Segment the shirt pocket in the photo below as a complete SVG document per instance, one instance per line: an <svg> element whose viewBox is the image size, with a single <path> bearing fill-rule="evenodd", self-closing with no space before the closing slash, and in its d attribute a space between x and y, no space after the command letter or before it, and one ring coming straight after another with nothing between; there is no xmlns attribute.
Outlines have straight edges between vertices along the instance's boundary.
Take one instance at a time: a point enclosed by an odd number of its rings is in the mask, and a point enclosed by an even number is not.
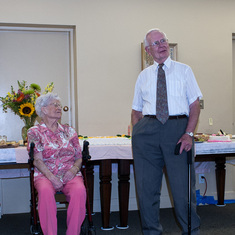
<svg viewBox="0 0 235 235"><path fill-rule="evenodd" d="M179 80L173 80L169 81L168 91L167 91L171 96L178 97L183 95L184 87L183 82Z"/></svg>
<svg viewBox="0 0 235 235"><path fill-rule="evenodd" d="M142 96L142 100L148 103L150 103L153 101L151 100L156 100L156 91L157 93L156 88L157 90L156 86L156 82L154 80L154 83L147 82L143 87L141 90Z"/></svg>

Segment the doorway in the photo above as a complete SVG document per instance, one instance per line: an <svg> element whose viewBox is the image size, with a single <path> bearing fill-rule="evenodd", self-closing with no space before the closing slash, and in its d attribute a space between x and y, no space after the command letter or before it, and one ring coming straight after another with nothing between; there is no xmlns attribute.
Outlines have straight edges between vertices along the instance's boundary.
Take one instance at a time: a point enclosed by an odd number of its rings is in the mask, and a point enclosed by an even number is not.
<svg viewBox="0 0 235 235"><path fill-rule="evenodd" d="M54 92L60 96L64 109L61 122L66 123L72 126L78 131L77 118L77 96L75 68L75 26L36 25L28 25L0 24L0 79L1 83L0 90L0 96L5 97L8 91L9 93L12 85L17 92L18 85L16 81L26 81L28 85L35 83L41 85L42 92L48 83L54 82ZM17 141L21 139L21 130L25 123L9 109L7 113L3 113L1 108L0 113L0 135L7 135L9 141Z"/></svg>

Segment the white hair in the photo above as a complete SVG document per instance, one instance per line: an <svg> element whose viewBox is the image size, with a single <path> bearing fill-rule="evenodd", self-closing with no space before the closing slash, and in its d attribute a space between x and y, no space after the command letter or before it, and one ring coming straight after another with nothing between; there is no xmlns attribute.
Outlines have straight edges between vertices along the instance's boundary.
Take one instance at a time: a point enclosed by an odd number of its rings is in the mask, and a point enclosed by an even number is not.
<svg viewBox="0 0 235 235"><path fill-rule="evenodd" d="M154 28L152 29L151 29L147 32L145 37L144 40L144 47L148 47L149 45L149 41L148 43L147 37L151 32L155 31L160 33L164 35L165 39L167 39L167 37L165 33L159 29L158 28Z"/></svg>
<svg viewBox="0 0 235 235"><path fill-rule="evenodd" d="M49 103L53 100L56 100L61 101L60 97L56 94L52 93L47 93L42 95L36 99L35 108L37 115L42 118L43 116L43 112L42 114L41 108L46 106L50 104Z"/></svg>

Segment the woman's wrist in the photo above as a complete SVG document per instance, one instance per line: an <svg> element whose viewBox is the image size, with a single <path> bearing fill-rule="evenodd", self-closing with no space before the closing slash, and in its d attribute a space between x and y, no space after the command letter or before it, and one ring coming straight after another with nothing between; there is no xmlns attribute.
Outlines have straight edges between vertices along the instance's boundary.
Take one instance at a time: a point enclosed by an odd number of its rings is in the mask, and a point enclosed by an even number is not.
<svg viewBox="0 0 235 235"><path fill-rule="evenodd" d="M80 168L78 166L74 165L73 166L76 170L78 173L80 170Z"/></svg>

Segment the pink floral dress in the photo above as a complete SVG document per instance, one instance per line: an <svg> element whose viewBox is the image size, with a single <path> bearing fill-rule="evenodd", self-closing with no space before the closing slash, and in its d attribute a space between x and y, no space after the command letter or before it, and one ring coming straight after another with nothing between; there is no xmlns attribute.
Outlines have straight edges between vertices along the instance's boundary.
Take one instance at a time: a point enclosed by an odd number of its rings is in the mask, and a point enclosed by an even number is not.
<svg viewBox="0 0 235 235"><path fill-rule="evenodd" d="M52 132L42 121L41 123L33 127L28 130L28 152L30 147L30 143L33 142L35 143L34 153L42 152L43 160L48 169L63 182L63 177L66 172L71 168L76 160L82 157L80 143L79 145L78 137L76 131L72 127L58 123L58 128L56 132ZM35 166L34 180L45 177ZM81 175L81 172L78 172L77 175Z"/></svg>

